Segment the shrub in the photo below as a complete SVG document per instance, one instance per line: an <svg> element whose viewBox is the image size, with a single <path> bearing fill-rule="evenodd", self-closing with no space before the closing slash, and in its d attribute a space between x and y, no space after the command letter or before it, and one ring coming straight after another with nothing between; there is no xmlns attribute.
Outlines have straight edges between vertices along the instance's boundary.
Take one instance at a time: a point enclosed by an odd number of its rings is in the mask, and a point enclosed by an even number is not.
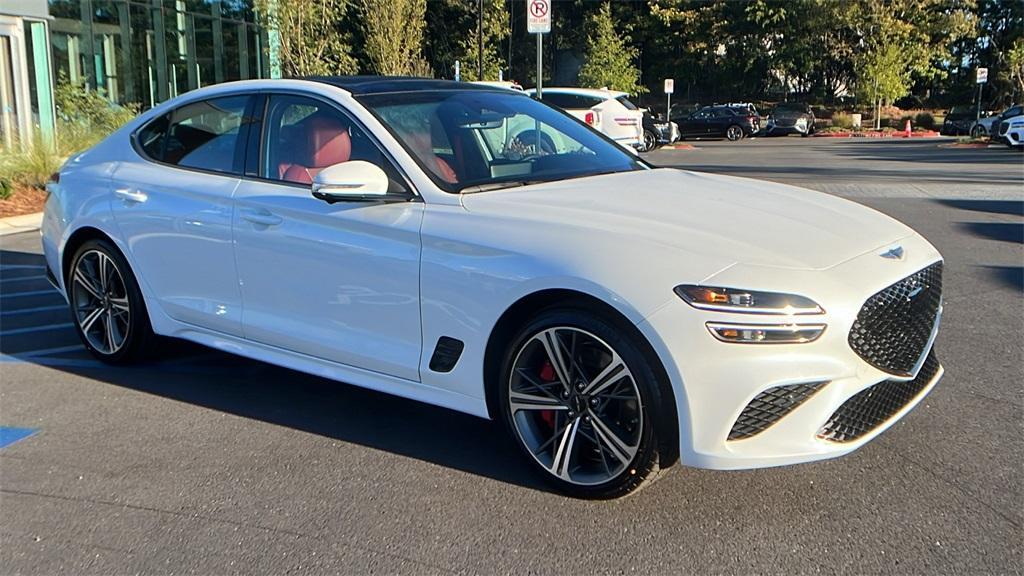
<svg viewBox="0 0 1024 576"><path fill-rule="evenodd" d="M853 120L851 114L836 112L831 119L831 126L844 129L853 129Z"/></svg>
<svg viewBox="0 0 1024 576"><path fill-rule="evenodd" d="M0 158L0 197L9 196L17 185L39 188L44 188L49 176L58 170L68 156L88 148L97 143L137 114L137 108L118 106L109 102L98 92L88 90L84 84L69 83L62 75L55 89L55 103L57 110L57 132L55 146L48 146L38 131L24 148L17 144Z"/></svg>
<svg viewBox="0 0 1024 576"><path fill-rule="evenodd" d="M931 113L925 112L921 112L916 115L914 122L915 127L919 127L926 130L934 130L936 126L936 122L934 117Z"/></svg>

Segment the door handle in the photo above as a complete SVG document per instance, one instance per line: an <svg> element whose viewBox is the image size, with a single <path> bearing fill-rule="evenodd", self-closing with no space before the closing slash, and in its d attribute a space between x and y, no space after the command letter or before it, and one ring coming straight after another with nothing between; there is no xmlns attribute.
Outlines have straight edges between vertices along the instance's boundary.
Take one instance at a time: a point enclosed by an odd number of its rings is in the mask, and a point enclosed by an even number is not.
<svg viewBox="0 0 1024 576"><path fill-rule="evenodd" d="M115 189L113 193L117 197L128 203L144 203L148 198L147 194L137 190L129 188L122 188L120 189Z"/></svg>
<svg viewBox="0 0 1024 576"><path fill-rule="evenodd" d="M262 210L243 210L241 213L241 218L253 223L265 226L273 226L281 224L284 220L280 216L276 216L268 211Z"/></svg>

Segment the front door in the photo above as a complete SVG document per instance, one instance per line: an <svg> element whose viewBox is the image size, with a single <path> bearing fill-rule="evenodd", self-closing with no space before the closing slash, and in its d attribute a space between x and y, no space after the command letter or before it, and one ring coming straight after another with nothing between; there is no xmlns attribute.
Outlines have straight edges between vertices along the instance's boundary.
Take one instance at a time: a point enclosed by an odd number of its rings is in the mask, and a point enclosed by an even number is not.
<svg viewBox="0 0 1024 576"><path fill-rule="evenodd" d="M311 196L310 182L324 167L351 160L366 160L379 165L391 176L393 193L409 192L398 172L361 127L333 104L303 96L278 94L267 96L257 179L244 179L235 193L234 233L237 264L244 305L243 326L246 339L308 355L418 382L421 341L419 291L420 227L424 204L414 198L405 202L342 202L330 204Z"/></svg>

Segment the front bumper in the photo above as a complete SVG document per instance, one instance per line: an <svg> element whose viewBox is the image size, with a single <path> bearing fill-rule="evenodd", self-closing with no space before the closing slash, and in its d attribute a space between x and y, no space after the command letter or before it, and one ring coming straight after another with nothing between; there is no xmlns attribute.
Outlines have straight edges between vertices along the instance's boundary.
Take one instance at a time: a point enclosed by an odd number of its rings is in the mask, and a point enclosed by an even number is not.
<svg viewBox="0 0 1024 576"><path fill-rule="evenodd" d="M764 133L768 135L786 135L797 134L802 135L810 133L811 128L811 124L803 124L783 125L768 123L764 129Z"/></svg>
<svg viewBox="0 0 1024 576"><path fill-rule="evenodd" d="M817 341L801 344L741 344L720 342L711 336L705 326L707 321L776 323L779 317L697 311L681 301L669 303L647 318L640 326L657 350L673 384L679 423L680 459L684 465L714 469L745 469L793 464L837 457L858 449L903 417L936 385L944 370L936 363L932 372L924 371L924 362L912 376L898 377L870 365L853 351L847 339L861 306L870 296L941 259L940 255L922 238L917 235L900 240L908 256L901 262L878 257L877 250L825 270L803 271L734 266L704 282L709 285L741 286L758 277L763 283L751 288L785 291L784 286L807 286L801 293L823 304L825 315L787 317L796 322L825 323L829 326ZM920 375L925 380L914 383L918 392L886 413L886 417L855 437L830 440L826 426L846 403L878 384L911 382ZM816 383L813 393L768 427L746 436L733 431L739 417L755 398L777 387ZM925 349L931 350L936 330Z"/></svg>
<svg viewBox="0 0 1024 576"><path fill-rule="evenodd" d="M1015 147L1019 147L1024 146L1024 129L1020 128L1011 128L1004 134L1004 141L1008 146Z"/></svg>

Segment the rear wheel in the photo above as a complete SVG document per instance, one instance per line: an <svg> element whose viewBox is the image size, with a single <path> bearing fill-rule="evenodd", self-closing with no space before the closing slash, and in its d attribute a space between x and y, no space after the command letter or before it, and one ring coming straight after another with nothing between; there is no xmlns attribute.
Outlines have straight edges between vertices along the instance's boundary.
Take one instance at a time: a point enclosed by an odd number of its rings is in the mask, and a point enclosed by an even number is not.
<svg viewBox="0 0 1024 576"><path fill-rule="evenodd" d="M123 364L141 360L148 356L154 337L139 287L125 259L113 245L104 240L89 240L76 251L66 282L69 300L78 333L87 349L101 361L113 364Z"/></svg>
<svg viewBox="0 0 1024 576"><path fill-rule="evenodd" d="M616 498L632 492L657 478L659 462L653 417L659 398L656 377L636 344L609 320L593 312L568 308L554 308L540 313L519 332L506 354L500 384L500 402L506 427L533 467L559 491L580 498Z"/></svg>
<svg viewBox="0 0 1024 576"><path fill-rule="evenodd" d="M730 141L737 141L743 138L743 131L741 127L737 125L732 125L727 129L726 134L726 138Z"/></svg>
<svg viewBox="0 0 1024 576"><path fill-rule="evenodd" d="M984 127L980 125L977 125L972 128L971 133L971 137L975 139L982 138L986 135L986 131Z"/></svg>
<svg viewBox="0 0 1024 576"><path fill-rule="evenodd" d="M649 152L654 150L657 146L657 136L652 132L648 130L645 130L643 136L643 141L642 145L641 152Z"/></svg>

